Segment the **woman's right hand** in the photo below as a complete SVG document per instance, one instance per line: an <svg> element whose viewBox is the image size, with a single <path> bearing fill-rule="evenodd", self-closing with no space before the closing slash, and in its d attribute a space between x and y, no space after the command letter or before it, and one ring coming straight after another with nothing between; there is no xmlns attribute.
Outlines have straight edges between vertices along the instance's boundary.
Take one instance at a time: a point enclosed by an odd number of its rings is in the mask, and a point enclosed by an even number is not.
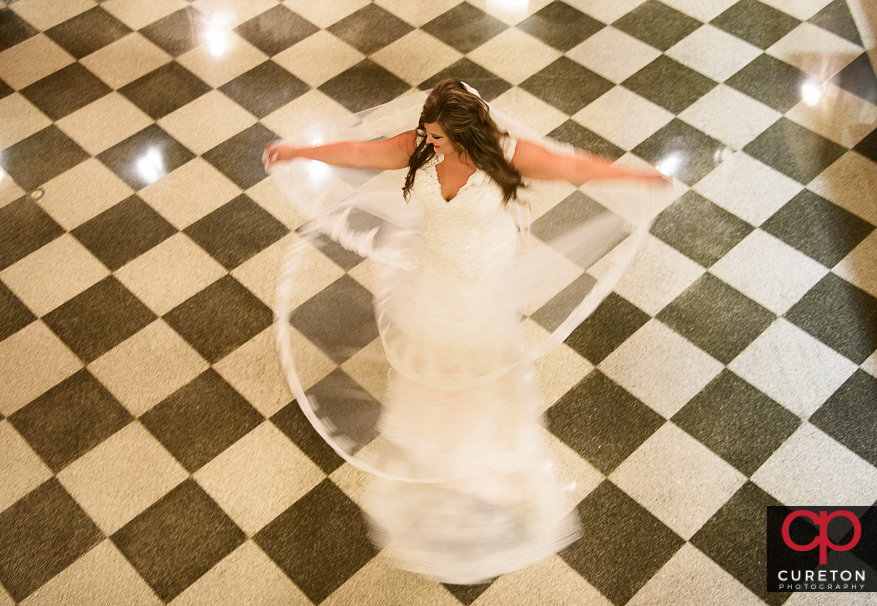
<svg viewBox="0 0 877 606"><path fill-rule="evenodd" d="M266 147L262 157L262 161L266 171L270 170L276 163L290 160L295 157L295 149L288 144L280 141L276 141L269 144Z"/></svg>

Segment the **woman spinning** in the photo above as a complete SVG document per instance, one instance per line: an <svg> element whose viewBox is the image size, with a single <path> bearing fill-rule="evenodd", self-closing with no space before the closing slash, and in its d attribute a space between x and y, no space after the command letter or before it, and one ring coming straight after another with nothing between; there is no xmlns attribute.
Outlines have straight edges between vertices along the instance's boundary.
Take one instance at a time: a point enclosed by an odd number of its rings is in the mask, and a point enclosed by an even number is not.
<svg viewBox="0 0 877 606"><path fill-rule="evenodd" d="M417 128L380 141L349 141L316 146L300 146L282 142L269 145L265 152L266 169L301 157L340 167L387 170L408 168L402 195L422 207L422 223L406 237L404 228L382 241L381 247L411 250L410 263L389 263L374 291L377 328L390 370L378 409L364 405L375 431L361 431L358 445L340 430L363 400L341 392L320 398L306 396L295 378L290 382L299 402L322 435L350 462L374 473L368 505L375 542L389 550L404 568L453 584L476 583L530 564L561 549L577 537L578 522L565 508L545 451L538 401L521 323L523 299L519 277L518 193L523 179L563 180L578 184L595 179L629 179L662 184L666 178L655 170L631 170L582 153L560 153L535 141L516 140L497 126L489 106L460 80L442 80L426 98ZM352 223L356 200L342 213L330 208L322 212ZM344 228L335 223L324 231L344 244ZM380 237L382 227L373 228L369 237ZM383 252L378 260L396 258Z"/></svg>

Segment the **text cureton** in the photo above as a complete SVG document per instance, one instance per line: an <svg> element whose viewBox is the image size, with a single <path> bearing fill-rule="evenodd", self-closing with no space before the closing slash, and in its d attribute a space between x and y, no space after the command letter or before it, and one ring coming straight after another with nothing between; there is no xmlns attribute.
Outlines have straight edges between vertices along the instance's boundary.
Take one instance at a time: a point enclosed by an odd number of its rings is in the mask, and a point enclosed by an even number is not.
<svg viewBox="0 0 877 606"><path fill-rule="evenodd" d="M776 577L781 581L817 581L821 582L832 581L851 581L855 577L855 581L865 581L865 570L859 570L854 571L844 570L804 570L780 570Z"/></svg>

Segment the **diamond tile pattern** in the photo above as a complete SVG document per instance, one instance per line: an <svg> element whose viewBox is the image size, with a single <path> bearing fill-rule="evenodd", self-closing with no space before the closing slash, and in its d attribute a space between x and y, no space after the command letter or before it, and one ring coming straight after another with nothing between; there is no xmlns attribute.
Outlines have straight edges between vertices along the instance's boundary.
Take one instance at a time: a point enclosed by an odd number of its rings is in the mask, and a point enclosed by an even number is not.
<svg viewBox="0 0 877 606"><path fill-rule="evenodd" d="M254 603L254 587L289 604L398 603L356 592L377 585L412 603L466 604L533 603L536 595L562 596L549 603L719 604L714 587L728 588L728 604L823 604L813 596L765 592L764 509L798 493L808 477L783 459L806 441L809 457L854 461L858 473L877 474L874 359L877 345L877 301L863 251L873 250L874 215L853 176L877 174L877 129L857 122L855 138L831 140L801 124L802 85L813 79L769 50L803 23L855 49L826 87L856 101L861 117L877 112L877 79L867 54L870 37L855 26L861 0L616 0L540 0L522 12L485 0L308 2L304 0L12 1L0 10L0 121L14 126L14 139L0 138L0 366L9 395L0 424L0 484L11 487L0 506L0 604L113 603L147 604ZM586 369L555 390L545 423L571 466L591 470L588 488L579 487L583 537L542 565L480 585L459 587L385 571L362 516L357 476L317 434L287 391L268 402L240 378L254 375L236 368L271 335L270 299L284 238L301 225L265 180L260 151L292 115L357 112L452 76L465 80L510 113L543 111L542 132L606 158L673 166L677 186L656 211L651 248L685 263L691 278L655 300L628 283L611 295L561 346L569 368ZM355 352L331 350L341 332L365 348L376 341L369 263L327 241L316 254L337 272L333 282L317 285L289 322L317 356L308 393L354 380L340 368ZM309 463L308 480L257 516L225 511L221 503L250 503L275 480L244 483L217 475L226 463L267 437L270 449ZM689 486L659 504L636 477L663 468L688 478L682 461L645 461L667 435L681 437L690 451L709 449L710 468L735 487ZM569 218L601 211L598 202L569 188L540 208L531 233L538 238L561 234ZM734 277L765 274L780 261L788 273L815 276L773 311L765 309L761 292ZM536 328L553 329L567 296L593 283L586 274L558 287L558 294L530 315ZM449 51L418 66L385 61L385 54L415 39ZM31 268L74 267L64 255L73 250L89 275L58 277L78 286L43 284ZM67 217L71 186L107 202L73 222ZM828 136L853 118L839 96L825 95L819 105L833 120ZM107 465L108 444L114 453L155 452L133 464ZM751 254L753 238L785 253L781 260ZM534 61L504 44L525 40L545 56ZM131 502L102 505L122 484L132 489ZM613 107L651 108L626 124ZM677 511L711 511L678 527ZM96 598L82 588L111 584L114 594ZM866 482L855 489L868 504L877 500ZM100 166L108 178L80 184ZM174 385L143 389L174 374ZM203 116L205 106L234 115ZM32 295L56 293L50 306ZM673 375L654 369L656 354Z"/></svg>

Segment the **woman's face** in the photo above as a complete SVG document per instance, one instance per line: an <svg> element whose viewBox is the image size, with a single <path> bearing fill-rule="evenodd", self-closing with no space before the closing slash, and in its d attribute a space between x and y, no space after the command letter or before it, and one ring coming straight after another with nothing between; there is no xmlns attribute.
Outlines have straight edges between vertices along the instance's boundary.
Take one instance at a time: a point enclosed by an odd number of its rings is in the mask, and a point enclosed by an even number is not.
<svg viewBox="0 0 877 606"><path fill-rule="evenodd" d="M436 122L423 124L427 135L427 142L432 144L436 153L447 154L453 153L455 149L438 123Z"/></svg>

